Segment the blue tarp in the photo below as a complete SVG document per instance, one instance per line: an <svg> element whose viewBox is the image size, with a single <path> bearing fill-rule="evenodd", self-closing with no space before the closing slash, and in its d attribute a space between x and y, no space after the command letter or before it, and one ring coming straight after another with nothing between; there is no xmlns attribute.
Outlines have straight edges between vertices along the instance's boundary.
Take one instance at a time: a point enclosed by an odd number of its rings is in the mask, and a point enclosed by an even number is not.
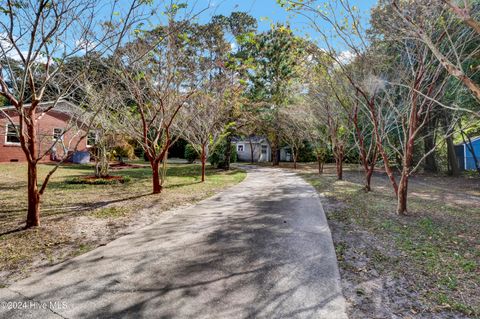
<svg viewBox="0 0 480 319"><path fill-rule="evenodd" d="M72 157L72 162L76 164L86 164L90 162L90 153L87 151L78 151L74 153Z"/></svg>

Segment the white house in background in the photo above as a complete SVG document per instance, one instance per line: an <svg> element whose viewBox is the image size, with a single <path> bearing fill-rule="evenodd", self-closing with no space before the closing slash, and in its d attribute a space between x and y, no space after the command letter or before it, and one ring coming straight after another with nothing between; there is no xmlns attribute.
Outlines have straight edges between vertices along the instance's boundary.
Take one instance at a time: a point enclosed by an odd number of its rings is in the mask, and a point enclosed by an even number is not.
<svg viewBox="0 0 480 319"><path fill-rule="evenodd" d="M234 138L232 142L236 147L238 161L249 162L269 162L272 160L271 149L270 145L268 141L265 137L255 136L249 136L251 137L239 138Z"/></svg>
<svg viewBox="0 0 480 319"><path fill-rule="evenodd" d="M291 162L293 161L293 157L291 149L289 146L285 146L280 148L280 161L285 162Z"/></svg>

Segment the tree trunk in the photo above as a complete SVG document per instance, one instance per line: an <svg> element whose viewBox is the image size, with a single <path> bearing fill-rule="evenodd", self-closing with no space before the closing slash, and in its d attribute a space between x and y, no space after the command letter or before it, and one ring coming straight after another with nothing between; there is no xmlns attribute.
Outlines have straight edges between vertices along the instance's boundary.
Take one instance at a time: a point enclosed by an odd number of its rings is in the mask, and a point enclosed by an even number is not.
<svg viewBox="0 0 480 319"><path fill-rule="evenodd" d="M37 168L35 163L30 163L29 161L28 166L28 210L27 215L26 228L36 227L40 225L40 196L38 188L37 179Z"/></svg>
<svg viewBox="0 0 480 319"><path fill-rule="evenodd" d="M274 134L274 139L272 147L272 165L275 166L279 166L280 160L279 151L279 138L278 134Z"/></svg>
<svg viewBox="0 0 480 319"><path fill-rule="evenodd" d="M374 99L368 101L371 119L374 126L375 142L377 146L377 150L380 154L382 158L384 164L384 168L394 190L395 195L399 194L398 193L398 186L392 169L390 166L388 156L383 146L381 137L379 133L379 127L378 120L374 104Z"/></svg>
<svg viewBox="0 0 480 319"><path fill-rule="evenodd" d="M473 147L473 145L470 137L466 136L466 135L461 127L460 127L463 143L464 143L466 150L468 150L472 156L477 172L480 174L480 168L478 159L476 155L475 150ZM468 139L468 143L467 141Z"/></svg>
<svg viewBox="0 0 480 319"><path fill-rule="evenodd" d="M373 154L373 158L371 159L371 163L369 163L369 156L366 150L364 141L364 137L362 133L358 124L358 106L357 104L354 110L354 115L353 120L358 141L359 152L361 163L364 169L365 177L365 191L367 192L371 191L371 177L373 173L377 157L376 146L373 146L375 141L375 137L373 134L371 140L370 151L372 147L374 148ZM357 93L358 96L358 90Z"/></svg>
<svg viewBox="0 0 480 319"><path fill-rule="evenodd" d="M323 173L323 168L324 164L322 159L321 156L317 155L318 167L318 173L321 174Z"/></svg>
<svg viewBox="0 0 480 319"><path fill-rule="evenodd" d="M201 160L202 166L202 171L201 182L204 182L205 180L205 171L206 155L205 144L202 144Z"/></svg>
<svg viewBox="0 0 480 319"><path fill-rule="evenodd" d="M407 211L407 206L408 184L408 179L409 177L408 168L404 168L402 171L402 175L398 186L397 205L397 213L401 215L406 215Z"/></svg>
<svg viewBox="0 0 480 319"><path fill-rule="evenodd" d="M366 181L365 187L365 191L370 192L371 190L371 180L374 170L375 169L370 169L366 172L365 179L365 183Z"/></svg>
<svg viewBox="0 0 480 319"><path fill-rule="evenodd" d="M95 174L97 178L101 178L108 177L109 175L109 164L106 147L105 145L100 145L97 150L97 154L96 159L97 162L95 166Z"/></svg>
<svg viewBox="0 0 480 319"><path fill-rule="evenodd" d="M37 154L37 133L34 120L34 112L33 105L28 111L29 122L28 120L26 123L28 135L21 138L22 148L27 158L28 166L28 180L27 184L28 204L26 227L27 228L35 227L40 225L40 193L38 187Z"/></svg>
<svg viewBox="0 0 480 319"><path fill-rule="evenodd" d="M398 187L397 194L397 213L401 215L406 215L407 211L408 181L413 161L415 136L416 136L417 121L418 117L417 118L416 96L412 97L412 108L409 119L409 126L408 137L406 141L404 152L402 170L401 176Z"/></svg>
<svg viewBox="0 0 480 319"><path fill-rule="evenodd" d="M297 156L296 152L293 151L293 149L292 149L292 153L294 165L294 169L297 169Z"/></svg>
<svg viewBox="0 0 480 319"><path fill-rule="evenodd" d="M277 160L277 146L274 144L273 143L271 147L272 161L272 165L275 166L278 161Z"/></svg>
<svg viewBox="0 0 480 319"><path fill-rule="evenodd" d="M454 147L453 137L452 132L453 134L454 129L451 125L451 120L452 122L451 116L448 112L444 111L444 118L443 116L444 124L444 128L446 136L447 153L448 171L450 176L460 176L460 170Z"/></svg>
<svg viewBox="0 0 480 319"><path fill-rule="evenodd" d="M335 146L334 149L334 154L336 166L337 179L340 180L344 179L343 178L343 163L344 155L343 146Z"/></svg>
<svg viewBox="0 0 480 319"><path fill-rule="evenodd" d="M343 180L343 160L339 160L336 164L337 178L339 180Z"/></svg>
<svg viewBox="0 0 480 319"><path fill-rule="evenodd" d="M343 156L335 156L336 168L337 178L338 180L342 180L343 178Z"/></svg>
<svg viewBox="0 0 480 319"><path fill-rule="evenodd" d="M231 135L232 135L230 132L226 138L226 139L225 160L223 165L222 166L223 169L228 171L229 169L230 171L231 153L232 140Z"/></svg>
<svg viewBox="0 0 480 319"><path fill-rule="evenodd" d="M250 163L253 164L254 162L254 151L253 144L250 136L249 140L250 148L251 158Z"/></svg>
<svg viewBox="0 0 480 319"><path fill-rule="evenodd" d="M425 154L428 154L425 159L424 168L425 171L434 173L438 172L438 166L436 160L436 155L435 151L429 152L435 148L435 137L433 134L436 128L436 123L435 119L429 119L424 129L425 133L424 140L424 150Z"/></svg>
<svg viewBox="0 0 480 319"><path fill-rule="evenodd" d="M460 175L460 171L454 147L453 137L450 135L451 136L447 136L446 140L447 148L447 156L449 167L449 175L454 176L458 176Z"/></svg>
<svg viewBox="0 0 480 319"><path fill-rule="evenodd" d="M160 183L159 166L159 161L153 160L152 162L151 160L152 176L153 190L153 194L157 194L161 193L162 189L162 187Z"/></svg>
<svg viewBox="0 0 480 319"><path fill-rule="evenodd" d="M424 166L424 170L428 172L434 173L438 172L438 167L436 161L436 153L437 152L433 151L426 156ZM424 139L424 152L427 153L431 151L435 146L435 142L433 136L426 136Z"/></svg>
<svg viewBox="0 0 480 319"><path fill-rule="evenodd" d="M370 158L370 163L367 163L366 167L365 178L365 191L370 193L371 189L371 181L373 174L375 170L375 166L378 158L378 155L377 148L375 148L374 153L371 159ZM374 141L371 142L374 143Z"/></svg>

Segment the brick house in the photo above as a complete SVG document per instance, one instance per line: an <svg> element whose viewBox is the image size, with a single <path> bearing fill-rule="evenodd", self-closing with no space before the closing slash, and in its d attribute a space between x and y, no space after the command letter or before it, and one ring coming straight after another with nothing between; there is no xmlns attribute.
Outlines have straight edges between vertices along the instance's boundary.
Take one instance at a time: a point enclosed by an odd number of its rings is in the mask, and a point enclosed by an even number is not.
<svg viewBox="0 0 480 319"><path fill-rule="evenodd" d="M66 154L72 152L77 144L77 151L87 151L95 142L95 134L89 132L88 137L80 141L80 137L85 134L76 114L79 114L78 107L70 102L62 100L58 102L54 108L50 109L52 102L44 102L37 107L36 116L39 155L46 154L41 161L53 161L62 158ZM21 147L17 132L18 126L16 128L11 122L18 125L19 119L18 114L13 106L1 107L0 116L0 162L22 162L27 160ZM28 108L27 104L24 108ZM10 117L11 121L7 118Z"/></svg>

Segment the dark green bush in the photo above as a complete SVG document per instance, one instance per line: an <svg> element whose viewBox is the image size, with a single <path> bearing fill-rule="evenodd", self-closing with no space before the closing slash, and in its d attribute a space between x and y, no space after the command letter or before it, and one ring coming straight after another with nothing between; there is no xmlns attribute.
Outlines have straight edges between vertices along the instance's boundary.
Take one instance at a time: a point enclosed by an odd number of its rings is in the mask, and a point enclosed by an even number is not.
<svg viewBox="0 0 480 319"><path fill-rule="evenodd" d="M195 162L193 161L199 157L199 155L191 144L187 144L185 147L184 158L190 163Z"/></svg>
<svg viewBox="0 0 480 319"><path fill-rule="evenodd" d="M299 149L298 160L300 162L312 162L316 161L316 155L313 148L310 143L306 142L305 142L301 148Z"/></svg>
<svg viewBox="0 0 480 319"><path fill-rule="evenodd" d="M226 160L226 156L225 156L227 145L228 144L226 140L221 140L217 145L213 151L210 155L208 159L211 165L217 168L221 168L224 167ZM231 144L230 163L233 163L237 161L237 155L236 146L233 144Z"/></svg>
<svg viewBox="0 0 480 319"><path fill-rule="evenodd" d="M171 158L185 158L185 149L188 142L181 138L179 138L174 144L170 146L168 153L168 157Z"/></svg>

